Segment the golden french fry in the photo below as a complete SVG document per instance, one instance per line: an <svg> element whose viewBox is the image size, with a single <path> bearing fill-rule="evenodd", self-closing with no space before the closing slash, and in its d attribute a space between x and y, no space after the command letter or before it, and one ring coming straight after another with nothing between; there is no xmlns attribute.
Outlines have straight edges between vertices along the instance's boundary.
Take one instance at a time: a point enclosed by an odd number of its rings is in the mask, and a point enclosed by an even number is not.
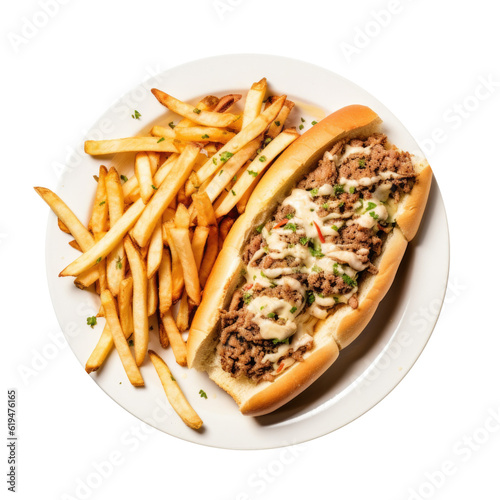
<svg viewBox="0 0 500 500"><path fill-rule="evenodd" d="M282 96L266 110L264 111L224 146L198 170L198 176L201 182L205 181L208 177L223 167L224 163L251 141L264 132L271 122L275 119L284 103L286 96Z"/></svg>
<svg viewBox="0 0 500 500"><path fill-rule="evenodd" d="M154 351L150 350L148 353L158 375L168 400L174 409L186 425L193 429L199 429L203 424L202 420L191 406L185 397L169 369L167 365Z"/></svg>
<svg viewBox="0 0 500 500"><path fill-rule="evenodd" d="M217 106L218 106L219 102L219 98L210 95L203 98L195 107L203 111L214 111ZM184 117L177 125L174 125L174 128L179 127L187 127L196 126L197 124L189 119ZM168 125L171 126L171 124Z"/></svg>
<svg viewBox="0 0 500 500"><path fill-rule="evenodd" d="M144 382L137 365L133 357L121 327L116 308L114 298L109 290L104 290L101 295L101 299L105 312L106 320L112 335L114 343L130 382L135 386L144 386Z"/></svg>
<svg viewBox="0 0 500 500"><path fill-rule="evenodd" d="M98 281L99 277L99 271L98 266L94 266L80 274L75 278L74 283L78 288L83 289L87 288Z"/></svg>
<svg viewBox="0 0 500 500"><path fill-rule="evenodd" d="M200 302L200 286L196 263L194 257L189 236L189 229L185 228L172 228L170 231L183 271L185 287L188 295L197 306Z"/></svg>
<svg viewBox="0 0 500 500"><path fill-rule="evenodd" d="M149 335L147 298L148 298L148 289L146 271L146 267L138 249L131 240L128 235L124 240L124 245L131 271L133 280L133 311L134 333L135 352L137 365L141 366L144 360L147 351Z"/></svg>
<svg viewBox="0 0 500 500"><path fill-rule="evenodd" d="M244 148L243 148L226 162L214 176L204 191L205 191L212 202L220 195L224 189L231 181L243 165L249 160L253 158L261 145L262 135L249 142Z"/></svg>
<svg viewBox="0 0 500 500"><path fill-rule="evenodd" d="M220 252L221 250L226 237L235 221L235 219L231 217L227 216L220 222L219 228L219 232L218 251Z"/></svg>
<svg viewBox="0 0 500 500"><path fill-rule="evenodd" d="M216 223L215 213L211 202L209 196L205 191L201 193L196 193L192 196L194 208L194 213L197 217L197 222L199 226L206 226L215 225Z"/></svg>
<svg viewBox="0 0 500 500"><path fill-rule="evenodd" d="M170 253L167 249L163 249L163 254L159 269L158 268L159 290L159 307L160 315L164 315L172 305L172 274Z"/></svg>
<svg viewBox="0 0 500 500"><path fill-rule="evenodd" d="M219 218L229 213L250 186L253 180L259 173L267 168L274 159L296 139L300 135L293 129L287 129L268 144L258 155L249 166L246 171L248 175L243 174L236 182L232 188L231 192L233 196L227 196L223 203L219 206L215 212L216 218Z"/></svg>
<svg viewBox="0 0 500 500"><path fill-rule="evenodd" d="M266 78L262 78L260 81L252 84L251 88L247 94L246 99L243 116L242 123L242 128L244 128L260 114L262 108L262 104L267 90L267 82Z"/></svg>
<svg viewBox="0 0 500 500"><path fill-rule="evenodd" d="M166 349L169 345L169 340L165 329L161 321L160 319L158 328L159 332L159 339L161 347L162 347Z"/></svg>
<svg viewBox="0 0 500 500"><path fill-rule="evenodd" d="M232 108L234 104L240 100L242 96L241 94L229 94L227 95L222 97L217 104L214 109L215 112L223 113L228 111Z"/></svg>
<svg viewBox="0 0 500 500"><path fill-rule="evenodd" d="M158 306L158 294L156 274L155 272L148 280L147 285L148 296L147 301L147 306L148 308L147 313L148 317L149 317L155 314Z"/></svg>
<svg viewBox="0 0 500 500"><path fill-rule="evenodd" d="M133 289L133 277L129 277L122 280L119 287L118 300L118 307L121 326L124 334L127 338L130 336L134 329L132 305Z"/></svg>
<svg viewBox="0 0 500 500"><path fill-rule="evenodd" d="M177 194L177 202L178 204L187 205L189 204L189 199L187 195L186 197L185 186L181 186Z"/></svg>
<svg viewBox="0 0 500 500"><path fill-rule="evenodd" d="M187 330L189 326L189 317L188 296L186 290L184 290L179 303L179 307L176 319L176 325L180 332L183 332Z"/></svg>
<svg viewBox="0 0 500 500"><path fill-rule="evenodd" d="M99 340L96 346L89 357L86 363L85 368L86 372L90 373L100 368L113 348L114 344L113 338L108 323L106 323L103 330Z"/></svg>
<svg viewBox="0 0 500 500"><path fill-rule="evenodd" d="M171 139L175 139L176 135L173 128L169 127L165 127L157 125L153 126L150 132L151 135L157 137L163 137Z"/></svg>
<svg viewBox="0 0 500 500"><path fill-rule="evenodd" d="M187 349L186 344L183 339L177 327L172 314L171 310L168 310L164 316L161 319L163 325L165 329L177 363L182 366L187 366Z"/></svg>
<svg viewBox="0 0 500 500"><path fill-rule="evenodd" d="M147 278L149 279L155 274L159 267L161 262L162 256L163 247L162 226L161 218L157 224L153 232L150 243L148 248L147 261Z"/></svg>
<svg viewBox="0 0 500 500"><path fill-rule="evenodd" d="M266 134L268 138L273 139L279 135L283 129L286 121L289 115L295 104L291 100L286 100L277 117L271 124ZM269 100L266 104L270 105L278 98L274 97Z"/></svg>
<svg viewBox="0 0 500 500"><path fill-rule="evenodd" d="M175 215L174 220L175 227L180 228L189 228L189 214L187 209L184 204L179 204L176 211Z"/></svg>
<svg viewBox="0 0 500 500"><path fill-rule="evenodd" d="M109 214L109 220L110 228L116 224L124 212L124 199L122 187L118 173L113 166L106 176L105 182L106 192L106 196ZM122 241L110 252L106 259L106 272L108 288L115 297L118 295L120 284L125 277L126 265L126 258Z"/></svg>
<svg viewBox="0 0 500 500"><path fill-rule="evenodd" d="M199 274L200 286L204 289L209 275L216 260L218 253L218 230L217 226L209 226L209 234L207 240L206 247L200 268Z"/></svg>
<svg viewBox="0 0 500 500"><path fill-rule="evenodd" d="M107 201L105 180L108 172L105 166L101 165L99 171L99 175L95 198L89 224L89 228L94 234L98 232L105 232L108 228L108 206Z"/></svg>
<svg viewBox="0 0 500 500"><path fill-rule="evenodd" d="M144 203L146 204L154 193L157 188L154 184L150 161L146 152L140 152L136 154L135 163L135 178L137 179L139 187L140 195Z"/></svg>
<svg viewBox="0 0 500 500"><path fill-rule="evenodd" d="M213 127L227 127L239 119L239 116L228 113L219 113L211 111L202 110L194 106L181 101L157 89L153 88L151 91L158 101L172 111L198 124Z"/></svg>
<svg viewBox="0 0 500 500"><path fill-rule="evenodd" d="M66 233L69 234L70 234L70 232L69 230L63 222L58 217L58 226L61 231Z"/></svg>
<svg viewBox="0 0 500 500"><path fill-rule="evenodd" d="M164 240L168 245L170 249L172 274L172 302L174 303L178 301L181 296L184 285L184 279L182 267L178 253L173 239L171 235L170 230L174 227L173 223L163 223L163 232Z"/></svg>
<svg viewBox="0 0 500 500"><path fill-rule="evenodd" d="M77 240L72 240L67 243L71 246L71 247L81 252L82 252L82 250L81 248L76 241Z"/></svg>
<svg viewBox="0 0 500 500"><path fill-rule="evenodd" d="M161 153L157 152L153 152L149 151L147 153L150 163L151 172L153 176L154 176L158 169L160 165L160 157ZM167 153L162 153L164 155Z"/></svg>
<svg viewBox="0 0 500 500"><path fill-rule="evenodd" d="M93 140L86 140L84 148L86 153L92 155L102 155L126 152L155 151L158 152L170 152L177 153L178 149L171 139L161 140L155 137L131 137L127 138L95 141Z"/></svg>
<svg viewBox="0 0 500 500"><path fill-rule="evenodd" d="M67 228L80 247L86 252L94 246L94 239L92 235L84 226L69 208L57 195L47 188L39 187L34 187L35 190L50 207L55 214L63 223Z"/></svg>
<svg viewBox="0 0 500 500"><path fill-rule="evenodd" d="M104 309L101 303L99 310L96 314L96 317L103 317L105 316L104 311Z"/></svg>
<svg viewBox="0 0 500 500"><path fill-rule="evenodd" d="M176 162L175 175L172 175L167 182L163 182L154 194L133 228L130 233L134 240L142 247L148 242L156 224L160 219L163 213L174 198L179 190L184 184L190 174L200 148L192 144L188 144Z"/></svg>
<svg viewBox="0 0 500 500"><path fill-rule="evenodd" d="M175 127L175 136L177 140L188 142L188 141L205 142L213 142L226 143L234 137L236 133L219 128L211 127L192 126L194 127Z"/></svg>
<svg viewBox="0 0 500 500"><path fill-rule="evenodd" d="M77 276L92 267L106 257L118 244L129 230L136 222L145 208L145 206L140 198L130 207L118 221L106 234L102 239L91 248L87 250L81 245L86 252L79 257L65 268L60 274L60 276Z"/></svg>
<svg viewBox="0 0 500 500"><path fill-rule="evenodd" d="M264 174L266 170L262 170L253 180L251 185L250 186L245 192L244 194L237 203L236 206L238 213L241 214L244 212L249 198L253 191Z"/></svg>
<svg viewBox="0 0 500 500"><path fill-rule="evenodd" d="M204 226L197 226L194 231L193 237L191 243L192 248L197 270L199 271L203 255L204 248L209 234L209 228Z"/></svg>

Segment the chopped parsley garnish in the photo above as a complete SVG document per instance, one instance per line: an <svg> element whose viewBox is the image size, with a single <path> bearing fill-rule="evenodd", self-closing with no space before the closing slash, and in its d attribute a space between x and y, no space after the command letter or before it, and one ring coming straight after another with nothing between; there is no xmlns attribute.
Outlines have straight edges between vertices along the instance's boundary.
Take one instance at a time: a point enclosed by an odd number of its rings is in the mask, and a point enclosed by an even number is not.
<svg viewBox="0 0 500 500"><path fill-rule="evenodd" d="M338 232L339 228L337 227L339 226L333 225L331 227L334 231Z"/></svg>
<svg viewBox="0 0 500 500"><path fill-rule="evenodd" d="M128 341L128 345L130 346L134 346L134 341L135 340L131 339Z"/></svg>
<svg viewBox="0 0 500 500"><path fill-rule="evenodd" d="M207 395L206 392L201 389L200 388L199 394L201 398L207 399Z"/></svg>
<svg viewBox="0 0 500 500"><path fill-rule="evenodd" d="M321 249L317 249L312 247L309 247L309 250L312 256L315 257L324 257L324 255L321 251Z"/></svg>
<svg viewBox="0 0 500 500"><path fill-rule="evenodd" d="M378 220L379 219L379 215L377 214L373 211L371 211L370 213L369 211L369 215L375 220Z"/></svg>
<svg viewBox="0 0 500 500"><path fill-rule="evenodd" d="M256 153L257 155L261 153L262 152L262 148L258 148L260 149L257 149Z"/></svg>
<svg viewBox="0 0 500 500"><path fill-rule="evenodd" d="M289 344L290 339L288 336L287 338L283 340L277 339L272 339L272 341L274 345L281 344Z"/></svg>
<svg viewBox="0 0 500 500"><path fill-rule="evenodd" d="M358 163L360 168L365 168L366 164L366 160L364 159L359 159Z"/></svg>
<svg viewBox="0 0 500 500"><path fill-rule="evenodd" d="M259 159L260 162L264 162L268 159L264 156L260 156Z"/></svg>
<svg viewBox="0 0 500 500"><path fill-rule="evenodd" d="M100 263L102 259L102 257L99 257L96 261L96 263Z"/></svg>
<svg viewBox="0 0 500 500"><path fill-rule="evenodd" d="M269 144L272 140L273 139L269 137L265 139L264 144L265 145Z"/></svg>
<svg viewBox="0 0 500 500"><path fill-rule="evenodd" d="M346 274L344 273L342 276L343 281L348 285L352 287L357 287L357 283L356 280L355 280Z"/></svg>
<svg viewBox="0 0 500 500"><path fill-rule="evenodd" d="M256 228L256 232L260 234L265 226L265 223L264 223L260 225Z"/></svg>
<svg viewBox="0 0 500 500"><path fill-rule="evenodd" d="M339 276L339 272L338 269L339 265L338 263L334 263L333 266L333 272L335 276Z"/></svg>
<svg viewBox="0 0 500 500"><path fill-rule="evenodd" d="M116 268L118 269L122 269L123 265L122 261L122 257L120 256L118 256L116 260Z"/></svg>
<svg viewBox="0 0 500 500"><path fill-rule="evenodd" d="M316 265L315 264L312 268L312 271L315 273L319 273L323 272L323 269Z"/></svg>
<svg viewBox="0 0 500 500"><path fill-rule="evenodd" d="M299 240L300 244L306 246L308 244L309 240L309 238L307 237L301 237Z"/></svg>
<svg viewBox="0 0 500 500"><path fill-rule="evenodd" d="M247 273L246 269L244 268L243 267L240 271L240 275L243 276L245 276Z"/></svg>
<svg viewBox="0 0 500 500"><path fill-rule="evenodd" d="M96 324L97 326L97 321L95 316L92 316L87 318L87 325L92 327L91 328L93 329Z"/></svg>
<svg viewBox="0 0 500 500"><path fill-rule="evenodd" d="M236 194L234 190L232 189L231 188L231 192L233 196L236 196Z"/></svg>
<svg viewBox="0 0 500 500"><path fill-rule="evenodd" d="M202 111L198 108L194 108L193 111L195 114L200 114L201 112Z"/></svg>
<svg viewBox="0 0 500 500"><path fill-rule="evenodd" d="M367 209L368 210L373 210L377 205L376 203L372 202L368 202Z"/></svg>
<svg viewBox="0 0 500 500"><path fill-rule="evenodd" d="M296 232L297 228L297 225L293 223L289 223L285 225L283 229L293 230L291 231Z"/></svg>
<svg viewBox="0 0 500 500"><path fill-rule="evenodd" d="M140 118L142 115L136 110L135 109L134 114L131 115L133 119L140 119Z"/></svg>
<svg viewBox="0 0 500 500"><path fill-rule="evenodd" d="M327 204L326 202L322 204L322 208L324 209L328 209L328 205L329 207L328 202Z"/></svg>
<svg viewBox="0 0 500 500"><path fill-rule="evenodd" d="M220 156L220 160L223 162L227 162L233 155L233 153L226 151L227 152L223 152Z"/></svg>
<svg viewBox="0 0 500 500"><path fill-rule="evenodd" d="M310 195L314 197L318 195L318 188L314 188L310 190Z"/></svg>
<svg viewBox="0 0 500 500"><path fill-rule="evenodd" d="M243 300L245 304L249 304L252 299L252 294L247 292L243 293Z"/></svg>
<svg viewBox="0 0 500 500"><path fill-rule="evenodd" d="M341 201L338 206L338 208L342 208L345 204L345 202L343 201Z"/></svg>
<svg viewBox="0 0 500 500"><path fill-rule="evenodd" d="M221 169L218 175L220 175L218 176L222 175L223 171L223 169Z"/></svg>
<svg viewBox="0 0 500 500"><path fill-rule="evenodd" d="M315 299L314 292L310 290L307 290L306 293L306 300L308 304L310 304L314 303Z"/></svg>
<svg viewBox="0 0 500 500"><path fill-rule="evenodd" d="M267 245L263 247L264 251L267 253L269 253L269 248Z"/></svg>
<svg viewBox="0 0 500 500"><path fill-rule="evenodd" d="M295 215L291 213L289 214L288 214L284 217L287 219L292 219L294 216Z"/></svg>
<svg viewBox="0 0 500 500"><path fill-rule="evenodd" d="M262 277L267 278L267 277L263 272L262 270L260 273L260 274Z"/></svg>
<svg viewBox="0 0 500 500"><path fill-rule="evenodd" d="M105 204L107 202L104 200L98 204L100 205L98 206L101 206Z"/></svg>
<svg viewBox="0 0 500 500"><path fill-rule="evenodd" d="M204 134L203 136L202 134L202 139L209 139L209 135L208 134Z"/></svg>
<svg viewBox="0 0 500 500"><path fill-rule="evenodd" d="M170 375L171 380L175 382L176 380L174 376L172 375Z"/></svg>
<svg viewBox="0 0 500 500"><path fill-rule="evenodd" d="M213 156L212 161L214 165L217 165L217 160L215 156L214 158Z"/></svg>
<svg viewBox="0 0 500 500"><path fill-rule="evenodd" d="M168 124L170 128L174 129L175 127L175 125L173 121L172 121Z"/></svg>
<svg viewBox="0 0 500 500"><path fill-rule="evenodd" d="M157 190L158 188L156 186L152 185L151 186L153 190Z"/></svg>
<svg viewBox="0 0 500 500"><path fill-rule="evenodd" d="M275 319L277 318L277 314L273 312L269 313L267 315L268 318Z"/></svg>
<svg viewBox="0 0 500 500"><path fill-rule="evenodd" d="M273 123L278 127L281 125L281 122L277 120Z"/></svg>
<svg viewBox="0 0 500 500"><path fill-rule="evenodd" d="M300 123L299 128L301 131L304 127L304 125L302 124L301 125Z"/></svg>
<svg viewBox="0 0 500 500"><path fill-rule="evenodd" d="M162 137L156 142L159 143L165 140L165 137Z"/></svg>
<svg viewBox="0 0 500 500"><path fill-rule="evenodd" d="M294 306L290 309L290 313L292 314L296 312L297 311L297 307L295 306Z"/></svg>
<svg viewBox="0 0 500 500"><path fill-rule="evenodd" d="M233 179L232 179L234 183L237 179L237 175L234 175Z"/></svg>
<svg viewBox="0 0 500 500"><path fill-rule="evenodd" d="M305 120L302 116L301 118L301 122L304 123L305 121Z"/></svg>
<svg viewBox="0 0 500 500"><path fill-rule="evenodd" d="M344 193L344 186L342 185L336 185L332 188L334 189L334 194L337 195Z"/></svg>
<svg viewBox="0 0 500 500"><path fill-rule="evenodd" d="M124 183L128 181L128 179L125 175L121 175L120 177L123 182Z"/></svg>
<svg viewBox="0 0 500 500"><path fill-rule="evenodd" d="M248 174L254 177L256 177L258 174L258 172L250 170L247 170Z"/></svg>
<svg viewBox="0 0 500 500"><path fill-rule="evenodd" d="M353 186L349 188L349 192L352 194L354 194L356 190L354 186Z"/></svg>
<svg viewBox="0 0 500 500"><path fill-rule="evenodd" d="M313 126L317 124L318 122L314 120L314 121L311 122L311 123Z"/></svg>

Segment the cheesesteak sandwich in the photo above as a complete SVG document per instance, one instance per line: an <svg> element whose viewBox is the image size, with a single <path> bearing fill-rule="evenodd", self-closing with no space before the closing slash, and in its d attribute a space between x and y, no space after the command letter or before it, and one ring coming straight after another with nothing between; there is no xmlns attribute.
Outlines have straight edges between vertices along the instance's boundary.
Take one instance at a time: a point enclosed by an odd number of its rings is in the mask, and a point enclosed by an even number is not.
<svg viewBox="0 0 500 500"><path fill-rule="evenodd" d="M188 341L188 365L209 373L212 379L235 399L242 413L255 416L269 413L289 401L316 380L337 358L340 350L349 345L364 329L391 285L408 243L415 236L424 211L432 179L432 171L427 162L391 145L385 135L379 132L381 120L371 109L357 104L343 108L327 117L304 134L287 149L264 176L251 196L245 212L235 223L226 240L205 289L202 302L194 318Z"/></svg>

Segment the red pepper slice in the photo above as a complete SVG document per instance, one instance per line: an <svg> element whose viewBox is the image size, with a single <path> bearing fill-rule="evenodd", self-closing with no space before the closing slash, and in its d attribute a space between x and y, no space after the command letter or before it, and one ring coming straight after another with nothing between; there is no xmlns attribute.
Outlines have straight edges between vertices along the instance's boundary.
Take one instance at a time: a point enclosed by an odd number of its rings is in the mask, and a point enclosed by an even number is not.
<svg viewBox="0 0 500 500"><path fill-rule="evenodd" d="M280 373L280 371L282 371L284 367L284 361L282 361L276 372L276 373Z"/></svg>
<svg viewBox="0 0 500 500"><path fill-rule="evenodd" d="M253 283L250 283L246 285L243 288L246 290L248 290L252 288L253 287Z"/></svg>
<svg viewBox="0 0 500 500"><path fill-rule="evenodd" d="M314 224L318 233L319 238L321 243L325 243L325 239L321 232L320 228L316 222L314 220L313 222Z"/></svg>
<svg viewBox="0 0 500 500"><path fill-rule="evenodd" d="M273 229L276 229L285 225L288 223L288 219L283 219L274 226Z"/></svg>

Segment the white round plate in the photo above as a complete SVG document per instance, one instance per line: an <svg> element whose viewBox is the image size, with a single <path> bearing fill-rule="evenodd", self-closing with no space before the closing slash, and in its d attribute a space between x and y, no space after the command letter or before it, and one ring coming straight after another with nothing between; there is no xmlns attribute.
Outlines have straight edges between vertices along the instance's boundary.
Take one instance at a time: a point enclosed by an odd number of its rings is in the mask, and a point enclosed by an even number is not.
<svg viewBox="0 0 500 500"><path fill-rule="evenodd" d="M146 386L138 390L130 385L115 350L99 371L90 375L105 392L124 408L140 419L169 434L185 440L210 446L235 449L265 449L303 442L333 431L357 418L384 398L404 377L425 347L439 314L446 288L449 263L449 238L445 211L439 189L434 181L425 215L418 234L409 246L394 283L369 325L358 339L341 353L334 365L310 388L281 409L267 416L254 418L241 415L232 399L203 374L177 366L170 349L164 350L159 346L156 333L152 332L151 345L167 362L188 399L205 422L200 432L186 427L169 405L152 364L148 362L141 368ZM107 139L147 134L153 124L169 122L172 118L150 93L151 87L157 87L181 99L193 102L198 98L210 94L221 96L231 92L245 93L252 83L266 76L272 93L285 94L296 103L290 122L298 126L304 117L305 130L311 126L311 121L322 119L320 108L327 114L346 105L357 103L371 107L384 121L383 129L398 147L423 156L415 141L394 115L370 94L347 80L325 69L300 61L274 56L249 54L220 56L192 62L169 70L148 80L117 101L101 118L89 133L87 138ZM74 353L83 366L98 340L104 324L103 318L93 330L86 323L86 317L95 315L99 305L97 295L75 288L72 278L58 278L59 272L79 255L68 244L70 237L58 230L56 217L51 213L47 229L46 260L50 293L59 323ZM88 220L96 186L93 176L101 164L118 166L120 173L131 174L131 155L121 155L112 163L111 158L94 158L85 155L80 144L76 159L63 174L57 192L83 222ZM130 116L137 109L142 115L138 121ZM200 389L206 391L207 399L200 398Z"/></svg>

